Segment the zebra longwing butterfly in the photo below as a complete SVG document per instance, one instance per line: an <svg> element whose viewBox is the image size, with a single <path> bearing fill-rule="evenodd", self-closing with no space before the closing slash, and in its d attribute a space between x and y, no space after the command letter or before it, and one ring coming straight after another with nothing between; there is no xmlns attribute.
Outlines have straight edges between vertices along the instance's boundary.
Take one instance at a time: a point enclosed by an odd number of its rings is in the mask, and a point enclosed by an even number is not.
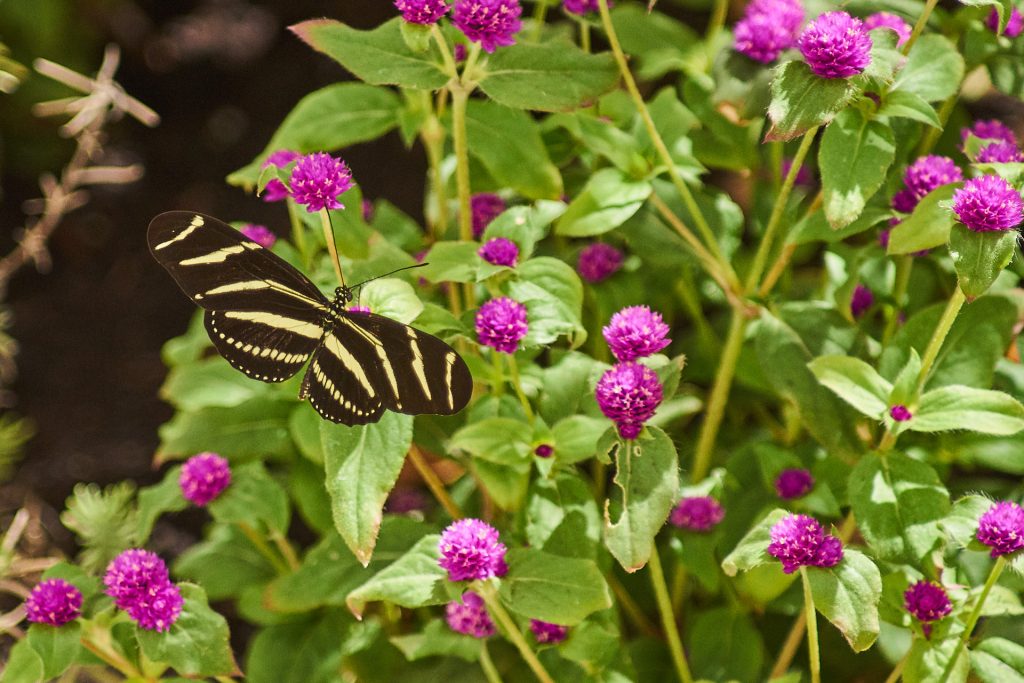
<svg viewBox="0 0 1024 683"><path fill-rule="evenodd" d="M284 260L215 218L192 212L174 211L158 215L148 226L148 244L153 255L194 303L205 309L204 325L217 351L235 368L263 382L281 382L293 376L311 358L299 391L325 419L351 426L378 421L385 409L408 414L455 414L467 404L472 390L471 374L462 358L442 340L380 315L345 310L353 295L350 287L337 287L333 301L329 301L311 281Z"/></svg>

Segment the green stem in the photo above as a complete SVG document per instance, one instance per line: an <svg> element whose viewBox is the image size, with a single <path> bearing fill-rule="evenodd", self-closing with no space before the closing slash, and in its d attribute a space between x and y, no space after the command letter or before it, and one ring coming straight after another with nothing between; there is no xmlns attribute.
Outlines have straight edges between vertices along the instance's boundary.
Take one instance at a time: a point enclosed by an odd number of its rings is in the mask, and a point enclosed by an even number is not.
<svg viewBox="0 0 1024 683"><path fill-rule="evenodd" d="M712 12L706 32L705 44L707 51L707 61L709 70L713 63L714 56L713 51L715 48L719 34L725 22L729 6L729 0L714 0Z"/></svg>
<svg viewBox="0 0 1024 683"><path fill-rule="evenodd" d="M277 547L292 572L300 568L301 563L294 549L286 537L276 530L271 532L270 539Z"/></svg>
<svg viewBox="0 0 1024 683"><path fill-rule="evenodd" d="M738 308L733 308L729 329L705 412L705 419L699 434L690 481L695 483L704 479L708 472L718 432L721 425L744 339L748 318L744 311Z"/></svg>
<svg viewBox="0 0 1024 683"><path fill-rule="evenodd" d="M505 379L502 358L503 354L497 351L491 352L492 367L494 374L494 379L493 390L494 396L499 398L504 395L505 385Z"/></svg>
<svg viewBox="0 0 1024 683"><path fill-rule="evenodd" d="M435 211L428 212L429 229L430 237L435 241L443 238L448 222L448 202L446 185L441 168L444 156L444 147L445 133L444 129L435 113L431 113L421 129L420 134L428 159L430 180L436 206ZM430 102L431 98L426 94L426 102ZM433 216L433 220L429 220L431 212ZM429 105L432 111L434 106Z"/></svg>
<svg viewBox="0 0 1024 683"><path fill-rule="evenodd" d="M513 354L507 354L510 377L514 390L523 408L529 422L532 425L535 419L534 412L522 388L520 375L517 363Z"/></svg>
<svg viewBox="0 0 1024 683"><path fill-rule="evenodd" d="M811 678L811 683L820 683L821 679L819 647L818 642L817 622L813 598L809 579L806 567L800 567L804 595L809 656L809 663Z"/></svg>
<svg viewBox="0 0 1024 683"><path fill-rule="evenodd" d="M580 21L579 24L581 49L585 52L590 53L591 49L591 32L589 23L585 21Z"/></svg>
<svg viewBox="0 0 1024 683"><path fill-rule="evenodd" d="M686 567L682 563L677 561L673 573L671 592L671 601L673 614L677 614L680 610L686 593L686 584L688 575Z"/></svg>
<svg viewBox="0 0 1024 683"><path fill-rule="evenodd" d="M888 344L899 325L899 316L903 307L909 283L914 257L908 254L900 257L896 263L896 272L893 296L894 306L888 318L882 339L883 347Z"/></svg>
<svg viewBox="0 0 1024 683"><path fill-rule="evenodd" d="M444 483L425 459L418 446L413 443L408 453L408 458L436 499L445 510L451 519L458 520L463 517L462 511L447 492Z"/></svg>
<svg viewBox="0 0 1024 683"><path fill-rule="evenodd" d="M286 203L292 231L292 239L300 255L301 260L304 265L308 266L310 257L307 244L305 237L305 225L299 212L299 206L293 201L287 198Z"/></svg>
<svg viewBox="0 0 1024 683"><path fill-rule="evenodd" d="M937 142L946 126L946 124L959 98L959 88L958 92L948 98L942 104L937 113L938 118L941 124L939 128L928 127L917 149L916 156L919 157L928 154Z"/></svg>
<svg viewBox="0 0 1024 683"><path fill-rule="evenodd" d="M521 631L501 604L494 585L486 582L479 581L474 583L474 589L483 599L490 613L501 627L505 634L519 651L524 660L541 683L555 683L526 641Z"/></svg>
<svg viewBox="0 0 1024 683"><path fill-rule="evenodd" d="M910 657L911 651L909 647L907 652L896 665L884 683L896 683L899 681L903 671Z"/></svg>
<svg viewBox="0 0 1024 683"><path fill-rule="evenodd" d="M446 40L443 34L436 23L431 25L430 30L441 55L445 74L454 79L458 79L457 67Z"/></svg>
<svg viewBox="0 0 1024 683"><path fill-rule="evenodd" d="M548 8L548 0L538 0L535 5L532 23L532 29L530 38L531 42L539 42L541 37L543 28L545 21Z"/></svg>
<svg viewBox="0 0 1024 683"><path fill-rule="evenodd" d="M936 359L944 341L956 318L966 300L965 296L958 285L948 303L942 315L922 358L920 371L915 391L915 402L920 395L926 383L933 365Z"/></svg>
<svg viewBox="0 0 1024 683"><path fill-rule="evenodd" d="M683 683L692 683L693 679L686 660L667 587L657 547L654 546L648 565L662 623L668 643L673 662L679 679Z"/></svg>
<svg viewBox="0 0 1024 683"><path fill-rule="evenodd" d="M143 674L137 667L106 643L102 643L84 635L79 639L83 647L98 658L128 678L144 678ZM109 640L109 634L104 634L104 639Z"/></svg>
<svg viewBox="0 0 1024 683"><path fill-rule="evenodd" d="M912 31L912 34L902 48L902 54L907 55L910 51L922 32L932 12L937 4L937 0L927 0L926 4Z"/></svg>
<svg viewBox="0 0 1024 683"><path fill-rule="evenodd" d="M260 554L273 566L277 573L282 575L289 574L291 571L287 565L266 541L262 535L255 529L251 526L245 523L237 523L239 529L253 545Z"/></svg>
<svg viewBox="0 0 1024 683"><path fill-rule="evenodd" d="M487 680L490 683L502 683L502 679L489 653L486 640L481 640L481 645L479 662Z"/></svg>
<svg viewBox="0 0 1024 683"><path fill-rule="evenodd" d="M468 149L466 129L466 114L469 92L461 86L455 86L452 91L452 107L453 141L456 158L456 184L459 209L458 213L459 239L465 241L473 240L472 229L472 221L470 205L470 183Z"/></svg>
<svg viewBox="0 0 1024 683"><path fill-rule="evenodd" d="M993 566L975 605L971 612L962 635L951 657L947 663L940 680L944 683L949 679L956 662L970 638L980 616L984 604L992 588L995 584L1006 565L1005 556L999 556Z"/></svg>
<svg viewBox="0 0 1024 683"><path fill-rule="evenodd" d="M319 213L325 240L335 273L340 285L344 288L345 282L341 267L332 224L329 213L327 209L321 209Z"/></svg>

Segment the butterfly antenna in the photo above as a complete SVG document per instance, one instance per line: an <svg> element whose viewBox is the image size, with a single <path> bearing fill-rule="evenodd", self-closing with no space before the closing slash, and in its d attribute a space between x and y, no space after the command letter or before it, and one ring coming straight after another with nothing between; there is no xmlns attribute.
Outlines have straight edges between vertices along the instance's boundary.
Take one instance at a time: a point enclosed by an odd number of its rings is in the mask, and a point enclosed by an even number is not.
<svg viewBox="0 0 1024 683"><path fill-rule="evenodd" d="M348 289L346 284L341 266L334 236L334 231L332 219L327 209L320 209L320 216L325 238L335 271L342 288Z"/></svg>
<svg viewBox="0 0 1024 683"><path fill-rule="evenodd" d="M428 263L417 263L417 264L406 266L381 275L376 276L363 281L353 286L352 289L360 288L363 285L378 279L381 279L402 271L423 267L429 265Z"/></svg>

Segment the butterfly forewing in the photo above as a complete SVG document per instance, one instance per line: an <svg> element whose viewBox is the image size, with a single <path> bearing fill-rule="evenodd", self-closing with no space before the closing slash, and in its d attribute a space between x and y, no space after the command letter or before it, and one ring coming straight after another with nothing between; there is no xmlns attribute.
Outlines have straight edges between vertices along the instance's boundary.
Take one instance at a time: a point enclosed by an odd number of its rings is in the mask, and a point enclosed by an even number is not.
<svg viewBox="0 0 1024 683"><path fill-rule="evenodd" d="M298 372L319 344L323 330L316 325L296 318L290 318L261 311L223 311L207 310L204 316L205 327L216 349L232 366L253 378L267 382L278 382L286 380Z"/></svg>

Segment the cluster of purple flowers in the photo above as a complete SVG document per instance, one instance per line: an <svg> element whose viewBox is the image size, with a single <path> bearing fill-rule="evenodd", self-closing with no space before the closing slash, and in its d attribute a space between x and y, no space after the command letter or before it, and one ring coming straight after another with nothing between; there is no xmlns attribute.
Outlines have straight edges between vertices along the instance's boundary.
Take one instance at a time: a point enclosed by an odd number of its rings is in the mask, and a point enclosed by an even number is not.
<svg viewBox="0 0 1024 683"><path fill-rule="evenodd" d="M804 566L813 566L827 568L835 566L842 560L843 554L842 544L838 538L825 534L821 524L811 517L796 514L786 516L774 525L770 531L771 541L767 549L768 553L781 561L784 573L789 574Z"/></svg>
<svg viewBox="0 0 1024 683"><path fill-rule="evenodd" d="M978 232L1005 231L1012 229L1024 220L1024 203L1019 192L1003 178L997 175L985 175L968 180L953 196L953 210L960 222L970 230Z"/></svg>
<svg viewBox="0 0 1024 683"><path fill-rule="evenodd" d="M979 150L976 156L976 161L980 163L1008 163L1024 161L1024 156L1018 146L1018 141L1014 131L997 119L977 120L972 126L964 128L960 132L962 143L966 143L968 136L972 135L980 140L986 141L985 145Z"/></svg>
<svg viewBox="0 0 1024 683"><path fill-rule="evenodd" d="M680 529L700 533L708 533L724 519L725 511L721 504L714 498L710 496L683 497L675 506L669 515L669 522Z"/></svg>
<svg viewBox="0 0 1024 683"><path fill-rule="evenodd" d="M920 201L928 194L940 186L962 181L963 177L961 170L952 159L944 156L934 155L928 155L917 159L907 167L903 175L904 189L896 193L892 200L892 207L901 213L911 213Z"/></svg>
<svg viewBox="0 0 1024 683"><path fill-rule="evenodd" d="M228 461L215 453L205 452L192 457L183 464L179 479L179 485L185 498L196 505L204 507L221 494L231 484L231 471Z"/></svg>
<svg viewBox="0 0 1024 683"><path fill-rule="evenodd" d="M478 638L487 638L495 633L495 626L488 613L483 599L476 593L469 591L461 595L461 601L451 601L446 607L446 620L450 628L456 632Z"/></svg>
<svg viewBox="0 0 1024 683"><path fill-rule="evenodd" d="M446 0L394 0L394 5L402 14L403 20L410 23L425 25L437 23L449 11L449 6Z"/></svg>
<svg viewBox="0 0 1024 683"><path fill-rule="evenodd" d="M863 72L870 65L872 41L863 22L842 11L832 11L820 15L804 30L797 41L797 46L814 74L826 79L847 78Z"/></svg>
<svg viewBox="0 0 1024 683"><path fill-rule="evenodd" d="M171 582L166 565L156 554L140 549L130 549L121 553L109 564L103 579L107 595L111 596L118 608L127 611L130 617L143 629L163 632L169 630L180 614L183 603L179 588Z"/></svg>
<svg viewBox="0 0 1024 683"><path fill-rule="evenodd" d="M621 362L649 356L660 351L671 343L667 337L669 329L658 312L652 312L648 306L631 306L614 313L608 325L603 328L603 335L616 359Z"/></svg>
<svg viewBox="0 0 1024 683"><path fill-rule="evenodd" d="M516 266L518 260L519 252L518 246L512 240L502 237L495 237L484 243L478 251L478 255L485 261L493 265L512 267Z"/></svg>
<svg viewBox="0 0 1024 683"><path fill-rule="evenodd" d="M734 46L737 51L756 61L767 64L775 61L782 52L794 46L804 19L804 8L799 0L754 0L747 5L743 18L734 27Z"/></svg>
<svg viewBox="0 0 1024 683"><path fill-rule="evenodd" d="M578 258L577 269L583 279L591 283L595 283L605 280L620 269L624 260L622 252L610 245L603 243L594 243L582 249Z"/></svg>
<svg viewBox="0 0 1024 683"><path fill-rule="evenodd" d="M74 620L80 616L83 602L83 596L80 590L63 579L47 579L36 585L31 592L25 603L26 618L31 622L57 626L61 626Z"/></svg>
<svg viewBox="0 0 1024 683"><path fill-rule="evenodd" d="M889 413L892 419L897 422L904 422L910 420L912 417L912 412L905 405L899 404L891 406Z"/></svg>
<svg viewBox="0 0 1024 683"><path fill-rule="evenodd" d="M814 487L815 479L809 470L801 468L790 468L782 471L775 479L774 484L778 496L785 500L791 500L801 498L810 492Z"/></svg>
<svg viewBox="0 0 1024 683"><path fill-rule="evenodd" d="M475 326L479 343L503 353L514 354L520 342L528 333L527 310L524 305L508 297L499 297L485 302L479 309L475 318Z"/></svg>
<svg viewBox="0 0 1024 683"><path fill-rule="evenodd" d="M439 543L440 558L439 565L448 572L449 579L453 581L471 581L503 576L508 571L505 562L506 546L500 542L499 533L495 528L478 519L466 518L453 523L444 530Z"/></svg>
<svg viewBox="0 0 1024 683"><path fill-rule="evenodd" d="M244 236L265 248L269 249L275 244L277 239L276 235L265 226L256 224L249 223L242 226L239 230Z"/></svg>
<svg viewBox="0 0 1024 683"><path fill-rule="evenodd" d="M535 619L531 619L529 627L537 643L542 644L556 644L565 640L568 633L568 627Z"/></svg>
<svg viewBox="0 0 1024 683"><path fill-rule="evenodd" d="M294 162L289 180L290 188L286 187L277 178L269 181L264 190L263 199L268 202L281 201L290 197L297 203L306 207L308 212L316 212L322 209L343 209L344 205L339 202L337 198L353 186L351 171L343 160L337 159L326 153L319 152L303 156L289 150L279 150L269 155L263 165L264 169L270 166L284 168Z"/></svg>
<svg viewBox="0 0 1024 683"><path fill-rule="evenodd" d="M857 284L852 294L850 304L851 313L854 318L860 318L870 309L874 302L874 294L868 287L862 284Z"/></svg>
<svg viewBox="0 0 1024 683"><path fill-rule="evenodd" d="M452 23L470 40L480 44L485 51L492 52L498 47L515 44L514 36L521 28L520 16L522 11L519 0L456 0L452 9ZM449 6L445 0L394 0L394 5L402 14L403 19L407 22L423 25L434 25L449 12Z"/></svg>
<svg viewBox="0 0 1024 683"><path fill-rule="evenodd" d="M567 12L579 16L583 16L587 14L599 12L599 4L598 0L563 0L563 9ZM607 4L610 9L613 5L613 3L609 0Z"/></svg>

